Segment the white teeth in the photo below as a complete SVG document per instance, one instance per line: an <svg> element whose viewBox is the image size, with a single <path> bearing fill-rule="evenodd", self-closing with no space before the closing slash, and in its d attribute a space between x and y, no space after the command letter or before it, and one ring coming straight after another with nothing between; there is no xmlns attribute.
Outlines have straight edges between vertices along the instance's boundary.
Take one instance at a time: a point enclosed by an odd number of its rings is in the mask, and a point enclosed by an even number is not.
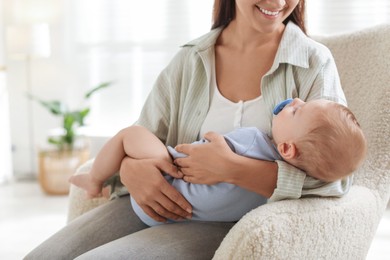
<svg viewBox="0 0 390 260"><path fill-rule="evenodd" d="M260 11L265 14L273 16L277 16L275 15L279 14L279 11L272 12L272 11L267 10L260 7L259 6Z"/></svg>

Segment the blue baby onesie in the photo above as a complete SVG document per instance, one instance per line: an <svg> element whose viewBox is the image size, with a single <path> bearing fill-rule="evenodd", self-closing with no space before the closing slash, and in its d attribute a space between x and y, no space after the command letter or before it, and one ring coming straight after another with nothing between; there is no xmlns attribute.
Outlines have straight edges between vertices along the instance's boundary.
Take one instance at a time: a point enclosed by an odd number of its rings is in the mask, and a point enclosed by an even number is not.
<svg viewBox="0 0 390 260"><path fill-rule="evenodd" d="M188 201L193 206L193 215L191 220L198 221L208 221L231 222L238 221L244 215L251 210L266 203L267 199L259 194L247 190L235 185L226 183L221 183L214 185L194 184L188 183L181 179L176 179L166 174L165 177ZM235 130L225 135L225 139L232 150L236 153L243 156L258 159L271 161L282 160L271 140L266 134L254 127L243 127ZM131 197L131 202L134 210L143 222L150 226L158 225L163 223L157 222L144 213L137 203ZM184 157L187 155L179 153L172 147L167 147L173 158ZM192 144L198 144L208 142L203 139Z"/></svg>

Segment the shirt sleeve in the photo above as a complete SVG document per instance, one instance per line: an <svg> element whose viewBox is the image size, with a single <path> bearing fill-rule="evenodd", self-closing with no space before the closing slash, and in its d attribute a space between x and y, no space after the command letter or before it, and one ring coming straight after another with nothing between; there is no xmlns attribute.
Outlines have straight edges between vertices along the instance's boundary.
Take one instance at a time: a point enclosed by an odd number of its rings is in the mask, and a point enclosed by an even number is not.
<svg viewBox="0 0 390 260"><path fill-rule="evenodd" d="M327 183L308 176L305 178L302 190L302 197L308 196L312 196L335 197L340 197L346 194L349 190L352 184L353 179L353 175L351 175L341 180Z"/></svg>
<svg viewBox="0 0 390 260"><path fill-rule="evenodd" d="M271 202L277 201L285 199L297 199L301 197L305 179L307 175L303 171L283 161L277 160L278 167L278 171L277 186L269 200Z"/></svg>
<svg viewBox="0 0 390 260"><path fill-rule="evenodd" d="M340 197L347 194L352 184L353 176L349 176L341 180L328 183L322 181L308 176L301 170L283 161L276 161L279 168L278 175L277 186L269 200L269 202L273 202L286 199L298 199L302 197L314 196L327 197Z"/></svg>

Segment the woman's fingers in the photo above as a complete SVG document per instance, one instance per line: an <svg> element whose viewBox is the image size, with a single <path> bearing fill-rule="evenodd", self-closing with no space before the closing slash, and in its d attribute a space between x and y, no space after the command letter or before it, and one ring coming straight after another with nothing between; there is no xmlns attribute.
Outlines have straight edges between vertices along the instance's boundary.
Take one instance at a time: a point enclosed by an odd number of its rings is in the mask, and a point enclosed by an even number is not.
<svg viewBox="0 0 390 260"><path fill-rule="evenodd" d="M166 197L161 196L158 202L161 205L169 212L176 214L180 216L188 218L192 211L192 207L190 203L170 184L165 181L159 185L161 193ZM162 161L160 161L155 164L161 170L159 171L165 172L169 174L174 177L177 176L183 177L183 174L177 170L176 166L169 163Z"/></svg>
<svg viewBox="0 0 390 260"><path fill-rule="evenodd" d="M146 205L142 205L138 203L142 210L149 216L153 219L158 222L166 222L167 220L167 219L162 217L155 212L152 208Z"/></svg>
<svg viewBox="0 0 390 260"><path fill-rule="evenodd" d="M160 216L162 216L168 219L171 219L179 221L188 218L192 217L191 216L190 214L184 211L177 205L167 198L163 199L159 201L161 202L153 204L153 210ZM182 213L183 214L185 215L183 217Z"/></svg>
<svg viewBox="0 0 390 260"><path fill-rule="evenodd" d="M179 171L178 170L176 166L171 163L164 161L158 161L157 160L156 165L162 172L166 173L175 178L182 178L183 176L181 172Z"/></svg>
<svg viewBox="0 0 390 260"><path fill-rule="evenodd" d="M210 131L210 132L205 133L204 138L210 141L211 142L215 141L222 138L223 140L223 136L215 132Z"/></svg>
<svg viewBox="0 0 390 260"><path fill-rule="evenodd" d="M183 179L184 181L195 184L202 184L202 183L197 181L194 177L190 176L184 176Z"/></svg>
<svg viewBox="0 0 390 260"><path fill-rule="evenodd" d="M148 200L146 199L138 201L136 200L138 204L144 211L147 214L155 220L159 222L164 222L168 219L178 220L182 220L186 218L190 218L191 214L184 210L178 205L162 193L162 192L158 192L153 195L154 200Z"/></svg>
<svg viewBox="0 0 390 260"><path fill-rule="evenodd" d="M203 137L209 142L202 144L189 144L179 145L175 148L180 152L188 154L188 157L180 158L176 158L173 163L178 166L183 175L183 179L187 182L191 183L212 185L221 182L226 182L229 176L226 173L230 170L228 164L230 160L234 159L236 155L232 151L222 135L213 132L209 132Z"/></svg>
<svg viewBox="0 0 390 260"><path fill-rule="evenodd" d="M153 185L148 190L151 192L146 193L142 200L138 201L136 197L133 197L142 208L146 206L150 208L158 215L166 220L167 219L172 219L176 220L183 219L191 217L191 206L179 192L172 186L161 176L161 180ZM155 217L155 214L152 214L151 217Z"/></svg>
<svg viewBox="0 0 390 260"><path fill-rule="evenodd" d="M162 160L149 159L141 160L137 160L126 158L122 163L120 174L122 181L134 199L144 211L148 215L157 221L166 221L167 218L177 220L191 217L192 207L184 197L165 179L161 173L164 168L167 171L177 171L177 169L173 170L172 167L176 168L171 164ZM169 164L173 166L168 166Z"/></svg>
<svg viewBox="0 0 390 260"><path fill-rule="evenodd" d="M191 217L192 211L192 207L190 203L184 198L182 194L181 194L169 184L168 185L164 185L161 190L162 192L166 197L166 199L162 198L160 199L162 199L160 203L169 211L176 214L185 217L183 218L187 218Z"/></svg>
<svg viewBox="0 0 390 260"><path fill-rule="evenodd" d="M175 149L177 152L182 153L188 155L189 155L193 146L192 144L180 144L176 146Z"/></svg>

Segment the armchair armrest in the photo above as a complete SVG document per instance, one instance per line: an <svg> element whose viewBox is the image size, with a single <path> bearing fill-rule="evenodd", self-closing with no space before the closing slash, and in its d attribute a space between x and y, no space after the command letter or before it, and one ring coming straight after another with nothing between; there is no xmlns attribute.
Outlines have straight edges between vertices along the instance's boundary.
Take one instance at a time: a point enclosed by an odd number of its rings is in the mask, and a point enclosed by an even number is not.
<svg viewBox="0 0 390 260"><path fill-rule="evenodd" d="M364 259L371 244L366 242L372 240L384 209L378 203L378 194L367 188L359 186L353 186L348 194L342 198L309 198L297 200L281 201L268 204L253 210L244 216L229 232L216 252L213 259L334 259Z"/></svg>

